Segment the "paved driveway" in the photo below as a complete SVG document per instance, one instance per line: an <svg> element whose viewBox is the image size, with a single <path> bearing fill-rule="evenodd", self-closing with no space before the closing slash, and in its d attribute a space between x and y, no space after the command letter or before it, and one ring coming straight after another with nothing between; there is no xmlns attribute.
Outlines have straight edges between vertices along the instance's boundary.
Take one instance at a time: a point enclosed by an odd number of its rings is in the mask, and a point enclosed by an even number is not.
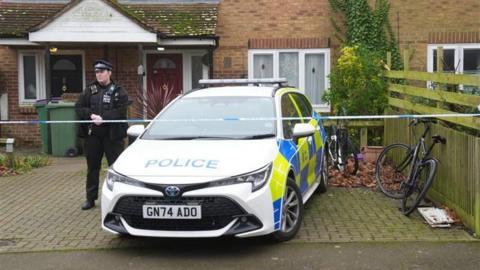
<svg viewBox="0 0 480 270"><path fill-rule="evenodd" d="M11 252L50 250L61 250L152 246L168 243L169 239L155 239L130 237L120 238L102 231L100 225L100 206L95 207L92 211L81 211L80 207L84 199L85 171L85 159L79 158L55 158L52 165L38 169L20 176L0 178L0 253ZM423 220L416 214L409 218L403 216L398 210L399 202L386 198L379 193L364 189L330 188L326 194L316 195L306 206L304 223L298 237L291 242L351 242L394 241L478 241L460 227L449 229L433 229L424 224Z"/></svg>

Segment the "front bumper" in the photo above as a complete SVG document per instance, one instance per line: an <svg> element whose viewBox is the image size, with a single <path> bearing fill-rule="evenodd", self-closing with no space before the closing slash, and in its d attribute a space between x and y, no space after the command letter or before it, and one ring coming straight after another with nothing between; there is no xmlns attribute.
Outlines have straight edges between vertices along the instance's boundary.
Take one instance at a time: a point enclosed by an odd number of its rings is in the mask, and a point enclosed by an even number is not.
<svg viewBox="0 0 480 270"><path fill-rule="evenodd" d="M216 237L224 235L233 235L239 237L248 237L268 234L273 232L273 207L270 190L267 185L252 194L250 183L205 188L185 192L179 199L168 199L163 196L162 192L142 187L133 186L115 182L114 190L110 191L104 183L102 194L102 229L113 233L128 234L137 236L158 237ZM162 219L144 219L142 215L142 207L145 203L154 204L172 204L176 205L193 204L202 206L202 219L195 220L175 219L166 220Z"/></svg>

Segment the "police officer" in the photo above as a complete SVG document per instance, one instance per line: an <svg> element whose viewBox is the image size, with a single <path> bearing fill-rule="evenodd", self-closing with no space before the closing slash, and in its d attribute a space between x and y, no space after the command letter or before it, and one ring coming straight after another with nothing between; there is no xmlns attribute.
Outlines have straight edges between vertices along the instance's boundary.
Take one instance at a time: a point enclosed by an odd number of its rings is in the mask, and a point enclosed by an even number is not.
<svg viewBox="0 0 480 270"><path fill-rule="evenodd" d="M127 92L111 80L112 68L112 64L104 60L96 60L94 66L96 77L96 81L90 84L86 87L76 103L76 111L80 120L92 120L93 124L81 124L79 130L79 136L85 138L84 150L87 162L86 197L86 202L81 206L82 210L87 210L95 207L95 201L98 197L99 176L103 154L105 153L109 166L113 164L124 148L124 142L123 140L126 136L126 130L128 126L126 123L103 123L104 120L126 119L127 115L128 97Z"/></svg>

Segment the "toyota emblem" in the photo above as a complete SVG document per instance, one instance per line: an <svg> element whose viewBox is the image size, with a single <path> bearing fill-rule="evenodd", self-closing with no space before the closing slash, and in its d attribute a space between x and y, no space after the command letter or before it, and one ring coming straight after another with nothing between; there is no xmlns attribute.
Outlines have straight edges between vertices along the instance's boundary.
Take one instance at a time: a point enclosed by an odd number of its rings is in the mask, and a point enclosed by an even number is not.
<svg viewBox="0 0 480 270"><path fill-rule="evenodd" d="M176 197L180 195L180 188L176 186L167 186L165 189L165 195L169 197Z"/></svg>

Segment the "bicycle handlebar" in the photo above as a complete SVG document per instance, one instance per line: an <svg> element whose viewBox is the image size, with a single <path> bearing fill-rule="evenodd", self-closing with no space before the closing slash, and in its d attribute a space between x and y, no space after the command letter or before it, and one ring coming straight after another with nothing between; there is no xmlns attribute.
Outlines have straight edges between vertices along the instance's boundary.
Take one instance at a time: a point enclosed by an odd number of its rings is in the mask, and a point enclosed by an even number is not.
<svg viewBox="0 0 480 270"><path fill-rule="evenodd" d="M425 123L423 124L429 123L433 123L435 124L439 122L435 119L427 118L416 118L412 120L411 120L409 124L409 126L415 126L420 123Z"/></svg>

